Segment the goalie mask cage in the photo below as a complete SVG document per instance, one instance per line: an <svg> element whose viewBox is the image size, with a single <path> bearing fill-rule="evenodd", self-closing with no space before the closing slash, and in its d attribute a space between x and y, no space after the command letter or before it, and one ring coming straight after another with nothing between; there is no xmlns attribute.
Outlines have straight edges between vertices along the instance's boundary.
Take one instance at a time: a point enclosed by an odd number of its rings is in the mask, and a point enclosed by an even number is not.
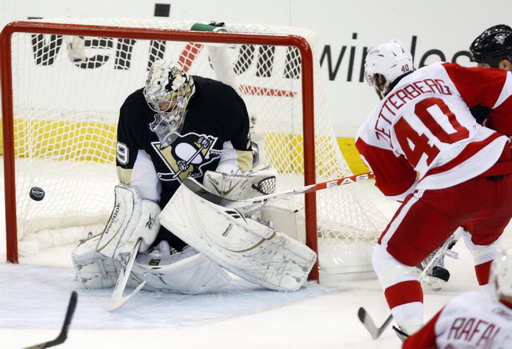
<svg viewBox="0 0 512 349"><path fill-rule="evenodd" d="M314 46L314 33L303 28L237 24L227 24L221 29L192 22L122 19L73 19L65 18L11 23L4 28L1 38L2 59L1 63L7 248L7 261L17 263L19 255L29 255L51 246L74 243L90 234L100 233L112 210L114 199L114 186L118 183L115 165L116 130L119 109L126 97L144 84L149 67L157 59L168 58L177 62L191 74L218 79L235 87L246 102L253 123L252 133L259 146L261 162L271 164L279 171L277 191L350 175L350 171L340 151L332 124L329 119ZM299 232L304 231L304 241L319 254L321 277L355 275L371 272L370 248L386 219L355 184L308 194L276 205L287 209L295 215ZM47 195L40 201L30 200L29 191L34 186L43 188ZM310 278L318 280L318 269L314 268Z"/></svg>

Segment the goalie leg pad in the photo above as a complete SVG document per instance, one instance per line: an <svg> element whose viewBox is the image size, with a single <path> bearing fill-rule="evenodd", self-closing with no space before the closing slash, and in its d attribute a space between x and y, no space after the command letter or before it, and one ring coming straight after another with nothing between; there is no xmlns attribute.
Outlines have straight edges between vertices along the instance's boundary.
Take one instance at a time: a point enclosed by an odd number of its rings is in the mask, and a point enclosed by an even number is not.
<svg viewBox="0 0 512 349"><path fill-rule="evenodd" d="M308 275L316 260L316 254L306 246L254 220L246 218L237 211L213 204L196 195L183 184L173 196L160 215L160 222L174 234L211 259L233 273L249 281L270 289L282 291L294 291L299 289L307 279Z"/></svg>
<svg viewBox="0 0 512 349"><path fill-rule="evenodd" d="M221 288L226 286L230 283L231 278L220 266L213 262L207 257L192 248L187 248L181 252L176 253L165 259L149 259L150 264L146 263L139 263L145 259L138 258L135 264L129 282L130 285L139 285L141 282L146 281L145 289L151 291L158 291L185 294L196 294L207 293ZM153 265L157 261L170 264L158 265Z"/></svg>
<svg viewBox="0 0 512 349"><path fill-rule="evenodd" d="M115 286L118 276L118 271L120 267L119 262L107 257L96 251L96 246L101 236L97 235L86 240L81 241L72 253L72 260L78 282L85 288L105 288Z"/></svg>
<svg viewBox="0 0 512 349"><path fill-rule="evenodd" d="M104 230L101 235L96 248L98 252L107 257L117 259L121 253L127 253L131 250L139 238L143 239L140 252L146 251L156 238L160 228L160 224L158 220L158 215L161 211L159 205L149 200L141 199L137 192L132 188L128 186L120 184L115 187L115 204L111 215Z"/></svg>

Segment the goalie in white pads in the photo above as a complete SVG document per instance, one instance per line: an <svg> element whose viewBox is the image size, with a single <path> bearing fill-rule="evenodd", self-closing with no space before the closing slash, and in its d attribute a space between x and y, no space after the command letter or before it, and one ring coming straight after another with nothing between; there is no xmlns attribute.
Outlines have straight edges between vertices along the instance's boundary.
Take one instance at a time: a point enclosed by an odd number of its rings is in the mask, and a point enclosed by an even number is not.
<svg viewBox="0 0 512 349"><path fill-rule="evenodd" d="M308 248L251 219L240 238L248 241L244 246L261 240L254 252L239 254L232 267L217 254L225 245L211 246L214 253L208 253L202 243L195 245L195 240L183 236L182 226L177 226L179 234L174 231L174 222L169 223L169 217L177 216L177 223L188 222L191 212L185 215L183 208L194 202L194 215L202 216L208 214L213 220L204 231L188 230L189 235L214 234L219 221L228 221L230 217L219 219L223 214L223 208L206 205L202 208L193 195L177 195L183 178L192 177L202 182L207 173L209 188L219 190L218 194L229 195L233 198L243 198L270 193L274 186L263 186L262 182L275 184L275 174L268 169L250 172L252 165L252 151L249 136L249 117L244 103L234 89L218 81L190 75L183 69L170 61L162 60L154 63L144 87L131 94L121 108L118 127L117 166L121 185L116 187L115 207L103 233L83 241L73 253L73 260L78 279L85 288L113 287L121 268L126 264L127 256L141 237L142 244L129 281L134 285L146 282L145 289L191 294L211 291L227 285L231 279L219 264L247 279L272 289L294 290L302 286L317 256ZM157 217L162 207L166 207L164 218L165 226L161 226ZM272 275L245 269L262 269L274 270ZM215 169L225 174L216 174ZM177 212L168 212L174 207ZM270 180L261 182L266 176Z"/></svg>

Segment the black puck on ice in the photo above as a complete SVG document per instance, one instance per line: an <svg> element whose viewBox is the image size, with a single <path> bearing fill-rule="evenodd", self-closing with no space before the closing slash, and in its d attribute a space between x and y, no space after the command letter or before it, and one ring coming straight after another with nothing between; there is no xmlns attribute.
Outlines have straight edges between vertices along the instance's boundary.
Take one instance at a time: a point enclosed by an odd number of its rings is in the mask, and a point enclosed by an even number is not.
<svg viewBox="0 0 512 349"><path fill-rule="evenodd" d="M44 199L45 193L43 189L39 187L32 187L29 194L30 198L36 201L40 201Z"/></svg>

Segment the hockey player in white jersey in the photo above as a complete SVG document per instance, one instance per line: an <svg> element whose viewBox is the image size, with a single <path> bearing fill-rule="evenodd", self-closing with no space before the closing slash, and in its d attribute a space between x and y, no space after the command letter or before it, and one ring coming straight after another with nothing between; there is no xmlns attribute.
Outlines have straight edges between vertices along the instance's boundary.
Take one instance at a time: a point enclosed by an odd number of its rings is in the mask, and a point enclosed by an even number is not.
<svg viewBox="0 0 512 349"><path fill-rule="evenodd" d="M401 205L380 238L372 256L373 266L385 291L385 296L394 318L400 328L409 335L423 326L423 291L414 268L442 244L461 225L467 232L465 239L471 247L475 261L475 271L480 284L485 288L488 281L489 263L494 257L496 243L512 216L512 156L508 137L477 123L469 108L479 104L490 109L489 118L504 118L512 116L512 76L504 70L467 68L452 63L435 63L413 71L412 56L399 41L390 41L371 48L366 58L365 71L367 80L377 91L382 100L373 110L357 132L356 145L362 158L375 174L377 187L388 197L401 201Z"/></svg>
<svg viewBox="0 0 512 349"><path fill-rule="evenodd" d="M406 339L402 348L470 348L474 349L483 348L503 349L512 347L512 250L509 249L498 255L492 264L490 282L495 288L495 293L492 298L482 292L474 291L465 293L450 300L422 329Z"/></svg>
<svg viewBox="0 0 512 349"><path fill-rule="evenodd" d="M423 271L423 270L430 262L432 258L436 258L436 259L426 272L421 282L423 286L430 290L439 291L448 281L450 277L450 272L445 266L444 259L446 254L442 254L438 257L436 251L435 251L417 266L419 270ZM413 66L412 57L411 57L408 69L412 70L414 68ZM457 240L453 240L455 241L449 246L449 250L456 244ZM378 95L382 98L380 90L377 90Z"/></svg>

